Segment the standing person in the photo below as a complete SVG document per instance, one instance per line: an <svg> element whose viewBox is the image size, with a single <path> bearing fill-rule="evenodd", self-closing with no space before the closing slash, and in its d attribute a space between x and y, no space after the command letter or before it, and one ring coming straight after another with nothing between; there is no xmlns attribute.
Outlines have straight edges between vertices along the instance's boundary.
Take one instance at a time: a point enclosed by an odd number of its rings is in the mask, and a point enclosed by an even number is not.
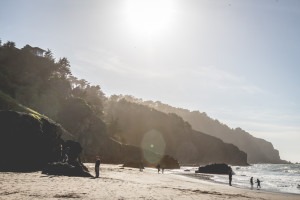
<svg viewBox="0 0 300 200"><path fill-rule="evenodd" d="M95 178L98 178L99 176L100 162L100 157L98 156L96 156L95 170L95 174L96 174Z"/></svg>
<svg viewBox="0 0 300 200"><path fill-rule="evenodd" d="M229 173L229 185L232 186L231 181L232 183L232 170L230 170Z"/></svg>
<svg viewBox="0 0 300 200"><path fill-rule="evenodd" d="M158 171L159 174L160 170L160 164L158 163L156 167L157 167Z"/></svg>
<svg viewBox="0 0 300 200"><path fill-rule="evenodd" d="M258 178L256 182L257 184L257 189L262 187L261 186L260 184L261 182Z"/></svg>
<svg viewBox="0 0 300 200"><path fill-rule="evenodd" d="M142 159L140 162L140 171L142 172L144 168Z"/></svg>
<svg viewBox="0 0 300 200"><path fill-rule="evenodd" d="M250 178L251 189L253 189L253 177Z"/></svg>

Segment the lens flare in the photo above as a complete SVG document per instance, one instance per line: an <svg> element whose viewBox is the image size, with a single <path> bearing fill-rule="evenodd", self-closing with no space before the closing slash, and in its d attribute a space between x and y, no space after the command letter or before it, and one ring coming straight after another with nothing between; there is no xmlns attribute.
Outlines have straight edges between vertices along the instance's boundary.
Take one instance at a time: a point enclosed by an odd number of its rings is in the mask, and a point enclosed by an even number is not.
<svg viewBox="0 0 300 200"><path fill-rule="evenodd" d="M150 163L153 164L157 163L161 160L164 155L165 151L165 147L166 147L164 139L162 135L159 131L153 129L145 133L143 139L141 143L141 146L143 150L143 155L146 160ZM155 156L152 152L156 153Z"/></svg>

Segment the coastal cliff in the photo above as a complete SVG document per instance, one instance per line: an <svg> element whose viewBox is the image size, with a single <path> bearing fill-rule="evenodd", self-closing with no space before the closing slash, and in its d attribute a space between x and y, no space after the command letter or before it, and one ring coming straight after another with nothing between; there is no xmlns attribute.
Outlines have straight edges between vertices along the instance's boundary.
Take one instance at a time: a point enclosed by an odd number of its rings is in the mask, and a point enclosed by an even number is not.
<svg viewBox="0 0 300 200"><path fill-rule="evenodd" d="M136 146L142 146L147 149L160 153L162 152L175 158L182 164L197 164L220 163L227 163L233 165L247 165L247 154L240 150L234 145L225 143L219 139L197 131L194 131L189 124L180 117L174 114L166 114L146 106L141 105L123 100L118 101L111 98L108 102L105 110L106 116L106 121L110 124L108 132L111 136L124 143Z"/></svg>
<svg viewBox="0 0 300 200"><path fill-rule="evenodd" d="M148 106L162 112L167 113L174 113L190 124L193 129L202 132L220 139L226 143L232 144L236 146L241 150L248 154L247 161L250 163L275 163L273 164L288 163L280 158L279 151L274 148L271 142L269 142L263 139L252 136L251 134L240 128L231 129L227 125L223 124L217 120L210 118L206 113L202 113L198 111L190 111L186 109L176 108L160 102L146 101L142 101L129 96L124 96L126 100Z"/></svg>

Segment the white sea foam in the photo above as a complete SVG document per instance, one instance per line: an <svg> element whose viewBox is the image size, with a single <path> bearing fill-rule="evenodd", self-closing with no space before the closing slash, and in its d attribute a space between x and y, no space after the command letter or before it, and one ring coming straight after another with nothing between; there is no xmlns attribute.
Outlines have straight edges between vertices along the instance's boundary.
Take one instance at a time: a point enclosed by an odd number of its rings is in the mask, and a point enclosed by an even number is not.
<svg viewBox="0 0 300 200"><path fill-rule="evenodd" d="M251 189L250 186L250 178L253 177L254 185L253 189L256 189L256 185L255 183L257 178L262 181L261 184L261 190L271 191L274 192L291 193L300 194L300 188L297 188L298 184L300 184L300 164L255 164L250 166L232 166L232 168L235 174L234 174L232 182L233 186L243 188L247 188ZM178 170L173 170L169 173L179 173L190 174L194 173L199 168L195 167L191 167L185 166ZM212 178L213 181L221 183L228 184L228 175L213 175Z"/></svg>

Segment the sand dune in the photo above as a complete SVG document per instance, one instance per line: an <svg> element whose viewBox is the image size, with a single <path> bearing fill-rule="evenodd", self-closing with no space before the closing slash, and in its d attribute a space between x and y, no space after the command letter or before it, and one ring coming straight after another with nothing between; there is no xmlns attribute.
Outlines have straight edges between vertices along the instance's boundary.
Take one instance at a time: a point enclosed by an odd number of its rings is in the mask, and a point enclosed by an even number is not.
<svg viewBox="0 0 300 200"><path fill-rule="evenodd" d="M41 172L25 173L0 172L0 199L249 199L270 199L274 200L289 199L300 199L300 195L283 194L241 189L213 183L173 174L158 174L154 169L147 169L140 173L137 169L128 168L122 169L117 165L101 165L100 178L96 179L88 178L57 176L49 176L41 174ZM93 164L87 164L92 173L93 171Z"/></svg>

